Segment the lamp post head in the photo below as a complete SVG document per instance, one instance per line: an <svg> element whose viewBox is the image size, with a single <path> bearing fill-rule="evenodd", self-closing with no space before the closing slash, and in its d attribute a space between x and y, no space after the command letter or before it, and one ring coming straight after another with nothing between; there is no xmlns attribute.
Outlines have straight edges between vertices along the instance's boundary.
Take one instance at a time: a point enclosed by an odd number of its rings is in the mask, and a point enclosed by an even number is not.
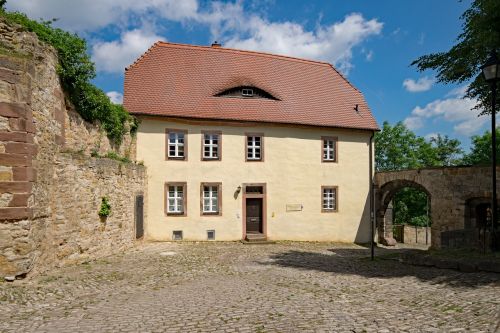
<svg viewBox="0 0 500 333"><path fill-rule="evenodd" d="M489 57L486 62L481 68L483 76L486 82L490 83L491 84L500 80L500 62L497 55L495 51L492 51Z"/></svg>

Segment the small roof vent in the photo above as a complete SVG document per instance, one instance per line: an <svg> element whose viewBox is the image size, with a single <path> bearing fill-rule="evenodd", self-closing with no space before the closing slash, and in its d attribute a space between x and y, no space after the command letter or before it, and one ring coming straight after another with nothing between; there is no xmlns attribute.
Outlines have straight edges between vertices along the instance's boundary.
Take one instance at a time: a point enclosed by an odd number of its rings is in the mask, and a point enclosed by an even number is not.
<svg viewBox="0 0 500 333"><path fill-rule="evenodd" d="M215 41L213 41L215 42L211 44L211 47L216 48L220 48L222 46L219 42Z"/></svg>

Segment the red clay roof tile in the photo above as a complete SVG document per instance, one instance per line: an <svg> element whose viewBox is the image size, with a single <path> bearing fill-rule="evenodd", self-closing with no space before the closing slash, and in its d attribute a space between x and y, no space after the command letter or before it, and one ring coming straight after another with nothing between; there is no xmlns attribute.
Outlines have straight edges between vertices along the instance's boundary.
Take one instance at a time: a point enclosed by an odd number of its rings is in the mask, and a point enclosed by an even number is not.
<svg viewBox="0 0 500 333"><path fill-rule="evenodd" d="M124 106L131 114L228 120L252 121L377 130L378 126L362 94L329 63L250 51L157 42L127 69L125 75ZM238 86L254 86L268 92L280 100L239 98L215 97L217 93ZM358 111L354 110L357 103Z"/></svg>

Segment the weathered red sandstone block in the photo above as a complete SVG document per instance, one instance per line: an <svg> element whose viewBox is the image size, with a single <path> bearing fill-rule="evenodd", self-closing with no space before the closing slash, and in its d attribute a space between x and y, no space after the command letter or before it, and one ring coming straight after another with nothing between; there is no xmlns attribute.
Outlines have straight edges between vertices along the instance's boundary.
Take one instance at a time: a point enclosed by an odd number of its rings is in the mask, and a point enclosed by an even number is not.
<svg viewBox="0 0 500 333"><path fill-rule="evenodd" d="M64 145L65 143L65 138L63 136L59 135L55 135L54 139L55 139L56 144L60 145Z"/></svg>
<svg viewBox="0 0 500 333"><path fill-rule="evenodd" d="M28 111L27 113L26 105L24 104L18 103L0 102L0 116L15 118L22 118L26 119Z"/></svg>
<svg viewBox="0 0 500 333"><path fill-rule="evenodd" d="M9 142L5 144L6 153L20 154L35 155L36 155L37 151L37 146L33 144L17 142Z"/></svg>
<svg viewBox="0 0 500 333"><path fill-rule="evenodd" d="M20 142L33 143L33 134L28 133L24 132L0 132L0 141L9 141Z"/></svg>
<svg viewBox="0 0 500 333"><path fill-rule="evenodd" d="M16 220L32 218L33 214L33 210L31 208L21 207L9 207L7 208L0 208L0 220Z"/></svg>
<svg viewBox="0 0 500 333"><path fill-rule="evenodd" d="M20 194L14 194L9 204L9 207L27 207L29 198L31 195L31 193L24 193Z"/></svg>
<svg viewBox="0 0 500 333"><path fill-rule="evenodd" d="M26 131L26 120L21 118L10 118L9 121L9 125L11 130L14 131Z"/></svg>
<svg viewBox="0 0 500 333"><path fill-rule="evenodd" d="M13 84L17 84L21 82L22 78L21 74L18 72L13 71L11 70L0 68L0 80L6 81Z"/></svg>
<svg viewBox="0 0 500 333"><path fill-rule="evenodd" d="M36 171L34 168L30 167L15 167L12 169L13 173L13 180L16 181L36 181Z"/></svg>
<svg viewBox="0 0 500 333"><path fill-rule="evenodd" d="M10 182L0 182L0 193L31 193L32 189L32 184L31 182L21 181L14 181Z"/></svg>
<svg viewBox="0 0 500 333"><path fill-rule="evenodd" d="M62 108L55 108L54 111L54 119L63 126L65 118L65 113L66 113L65 109L61 107Z"/></svg>
<svg viewBox="0 0 500 333"><path fill-rule="evenodd" d="M32 156L27 154L22 154L4 153L0 153L0 165L7 166L31 166L32 164Z"/></svg>

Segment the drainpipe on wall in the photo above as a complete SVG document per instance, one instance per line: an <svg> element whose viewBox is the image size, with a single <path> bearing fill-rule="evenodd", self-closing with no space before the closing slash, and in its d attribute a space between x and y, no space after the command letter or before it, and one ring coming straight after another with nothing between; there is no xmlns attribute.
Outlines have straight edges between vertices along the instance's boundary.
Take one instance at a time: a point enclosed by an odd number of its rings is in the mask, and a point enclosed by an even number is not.
<svg viewBox="0 0 500 333"><path fill-rule="evenodd" d="M370 138L369 149L369 189L370 211L370 240L371 256L371 260L374 260L374 221L375 217L374 206L373 179L373 149L372 144L375 132L373 130Z"/></svg>

